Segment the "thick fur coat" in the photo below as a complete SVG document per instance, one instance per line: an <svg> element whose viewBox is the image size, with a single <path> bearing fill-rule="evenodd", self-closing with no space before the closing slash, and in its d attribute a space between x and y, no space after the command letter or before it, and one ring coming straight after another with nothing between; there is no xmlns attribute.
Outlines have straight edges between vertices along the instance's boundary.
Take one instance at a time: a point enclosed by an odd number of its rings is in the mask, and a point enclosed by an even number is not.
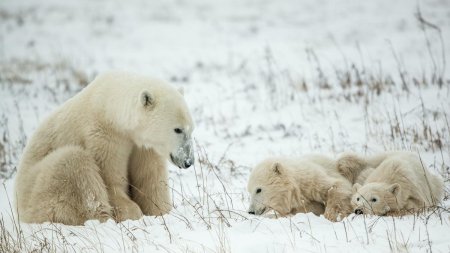
<svg viewBox="0 0 450 253"><path fill-rule="evenodd" d="M380 215L416 212L435 205L441 201L443 194L443 180L438 176L432 174L423 165L418 155L411 152L387 152L377 155L364 157L353 154L347 154L341 157L338 161L338 168L341 173L351 180L357 179L361 174L368 170L371 171L363 182L355 182L353 189L352 203L355 213L362 214L371 214Z"/></svg>
<svg viewBox="0 0 450 253"><path fill-rule="evenodd" d="M137 219L144 215L161 215L170 211L171 203L167 181L168 173L165 162L169 160L179 167L187 168L194 162L191 137L193 122L182 94L170 85L161 81L125 72L110 72L99 76L77 95L70 99L41 123L27 144L22 157L15 183L16 203L20 221L31 223L39 223L47 221L75 225L79 225L90 219L98 219L103 221L111 217L119 221L129 219Z"/></svg>
<svg viewBox="0 0 450 253"><path fill-rule="evenodd" d="M337 171L336 161L325 156L317 155L310 155L297 158L280 157L270 158L263 161L254 168L251 173L248 184L248 190L251 196L251 203L248 212L252 214L261 215L266 213L270 210L274 210L277 215L284 216L300 213L304 213L311 212L317 215L323 214L329 220L335 221L346 216L352 211L350 201L352 184Z"/></svg>

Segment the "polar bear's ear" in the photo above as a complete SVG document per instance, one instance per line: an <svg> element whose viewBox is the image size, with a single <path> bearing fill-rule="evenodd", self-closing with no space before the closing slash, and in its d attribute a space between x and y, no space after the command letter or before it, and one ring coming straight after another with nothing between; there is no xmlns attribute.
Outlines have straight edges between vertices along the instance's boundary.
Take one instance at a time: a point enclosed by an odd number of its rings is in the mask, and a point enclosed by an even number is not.
<svg viewBox="0 0 450 253"><path fill-rule="evenodd" d="M140 95L140 101L142 105L146 107L154 104L154 100L151 94L149 93L151 92L146 91L142 91Z"/></svg>
<svg viewBox="0 0 450 253"><path fill-rule="evenodd" d="M184 96L184 88L183 87L179 87L178 90L179 93Z"/></svg>
<svg viewBox="0 0 450 253"><path fill-rule="evenodd" d="M280 163L279 162L275 162L272 166L272 169L275 174L279 175L284 174L284 169Z"/></svg>
<svg viewBox="0 0 450 253"><path fill-rule="evenodd" d="M392 194L396 196L398 193L400 189L400 185L397 183L395 183L393 184L388 187L388 191L392 193Z"/></svg>
<svg viewBox="0 0 450 253"><path fill-rule="evenodd" d="M355 193L361 188L361 185L359 183L355 183L352 188L352 192Z"/></svg>

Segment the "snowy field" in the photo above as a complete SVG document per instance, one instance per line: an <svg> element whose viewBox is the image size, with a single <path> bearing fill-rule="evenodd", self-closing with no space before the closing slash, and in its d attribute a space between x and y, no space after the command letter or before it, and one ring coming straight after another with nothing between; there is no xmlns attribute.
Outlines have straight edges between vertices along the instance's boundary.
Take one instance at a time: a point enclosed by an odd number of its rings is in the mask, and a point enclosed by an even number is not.
<svg viewBox="0 0 450 253"><path fill-rule="evenodd" d="M0 9L0 252L340 252L450 252L450 244L450 2L446 0L384 0L372 1L350 0L211 1L205 0L117 1L1 0ZM41 121L59 105L79 91L99 73L112 69L125 69L162 78L185 90L185 96L195 120L196 164L186 171L170 166L170 183L174 208L171 213L162 217L145 217L140 220L120 223L90 221L80 227L51 224L27 225L16 221L12 207L14 179L17 165L26 142ZM337 223L309 214L298 214L290 218L270 219L246 214L249 197L246 184L251 167L267 156L321 153L336 157L345 150L370 154L391 149L410 150L419 153L425 166L445 179L445 199L439 208L424 214L399 218L359 216L352 215Z"/></svg>

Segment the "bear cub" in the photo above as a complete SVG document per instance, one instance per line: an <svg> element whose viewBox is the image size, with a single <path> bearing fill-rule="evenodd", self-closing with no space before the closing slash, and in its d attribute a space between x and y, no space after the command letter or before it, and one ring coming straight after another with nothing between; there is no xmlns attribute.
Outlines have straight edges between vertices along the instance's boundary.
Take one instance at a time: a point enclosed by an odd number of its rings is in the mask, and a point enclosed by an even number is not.
<svg viewBox="0 0 450 253"><path fill-rule="evenodd" d="M420 159L415 153L399 151L397 152L388 152L381 154L372 156L362 157L355 154L347 154L338 159L338 171L347 178L352 181L366 171L370 171L364 182L355 182L353 189L353 194L351 202L353 209L356 214L388 215L397 215L417 212L425 208L434 206L438 204L442 198L443 194L443 180L439 177L430 173L423 165Z"/></svg>

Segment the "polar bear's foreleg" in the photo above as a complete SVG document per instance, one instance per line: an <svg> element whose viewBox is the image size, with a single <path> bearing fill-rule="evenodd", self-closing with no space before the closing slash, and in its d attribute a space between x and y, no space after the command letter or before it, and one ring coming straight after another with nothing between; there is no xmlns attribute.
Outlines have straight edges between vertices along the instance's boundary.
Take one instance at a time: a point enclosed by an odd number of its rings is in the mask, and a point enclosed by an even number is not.
<svg viewBox="0 0 450 253"><path fill-rule="evenodd" d="M313 200L325 205L324 217L332 221L336 221L347 216L347 215L351 213L351 204L350 202L352 194L352 184L344 179L338 179L322 173L317 173L317 176L314 181L316 185L313 189Z"/></svg>
<svg viewBox="0 0 450 253"><path fill-rule="evenodd" d="M114 138L103 133L99 133L98 135L93 137L87 144L88 149L95 154L96 161L101 171L101 175L107 190L109 202L113 209L114 219L118 222L126 220L136 220L142 218L142 212L140 208L130 197L128 166L131 152L133 147L131 142L128 142L122 138Z"/></svg>
<svg viewBox="0 0 450 253"><path fill-rule="evenodd" d="M138 204L145 215L162 215L167 213L172 209L171 198L169 192L167 169L166 160L158 154L152 149L148 149L135 147L130 158L129 169L130 190L132 199L134 201Z"/></svg>
<svg viewBox="0 0 450 253"><path fill-rule="evenodd" d="M99 173L99 169L94 160L87 152L80 147L74 146L66 146L57 149L48 155L29 170L37 176L27 203L23 211L19 215L23 221L32 223L35 222L39 223L48 221L73 225L82 225L86 220L93 219L104 221L111 217L111 207L108 202L108 197L104 183Z"/></svg>
<svg viewBox="0 0 450 253"><path fill-rule="evenodd" d="M347 182L340 182L338 179L327 191L327 200L325 205L325 209L324 216L328 219L332 221L339 221L345 217L347 217L352 211L351 202L351 198L352 194L351 187Z"/></svg>

